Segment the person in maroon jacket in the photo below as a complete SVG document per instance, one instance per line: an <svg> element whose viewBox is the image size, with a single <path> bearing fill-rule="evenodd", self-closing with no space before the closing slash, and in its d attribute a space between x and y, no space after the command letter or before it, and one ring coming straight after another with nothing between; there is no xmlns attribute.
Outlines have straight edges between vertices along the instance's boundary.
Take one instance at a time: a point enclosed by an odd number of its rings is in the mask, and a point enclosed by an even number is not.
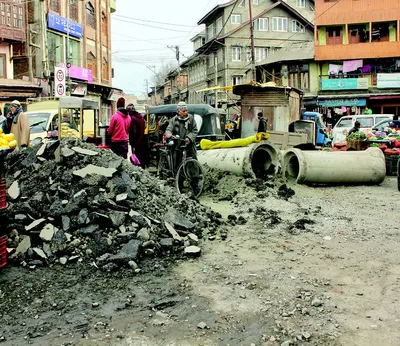
<svg viewBox="0 0 400 346"><path fill-rule="evenodd" d="M128 104L127 109L128 113L131 118L131 122L129 134L129 142L131 146L132 153L136 155L140 162L142 168L145 168L146 161L146 150L144 140L145 123L144 118L141 113L137 112L133 104Z"/></svg>
<svg viewBox="0 0 400 346"><path fill-rule="evenodd" d="M128 112L125 108L125 98L119 98L117 102L117 112L112 116L110 124L108 131L108 135L111 136L111 148L114 153L126 159L127 159L128 155L128 146L129 134L131 119Z"/></svg>

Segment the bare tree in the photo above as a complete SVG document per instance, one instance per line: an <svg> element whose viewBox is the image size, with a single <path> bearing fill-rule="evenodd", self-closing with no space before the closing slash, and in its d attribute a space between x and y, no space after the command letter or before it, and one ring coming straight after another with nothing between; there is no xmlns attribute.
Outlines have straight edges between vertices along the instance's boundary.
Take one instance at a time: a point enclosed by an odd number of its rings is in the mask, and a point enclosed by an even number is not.
<svg viewBox="0 0 400 346"><path fill-rule="evenodd" d="M157 85L159 85L163 84L165 80L169 73L177 69L178 67L177 62L172 62L172 61L165 64L163 62L163 64L160 68L158 73L157 74Z"/></svg>

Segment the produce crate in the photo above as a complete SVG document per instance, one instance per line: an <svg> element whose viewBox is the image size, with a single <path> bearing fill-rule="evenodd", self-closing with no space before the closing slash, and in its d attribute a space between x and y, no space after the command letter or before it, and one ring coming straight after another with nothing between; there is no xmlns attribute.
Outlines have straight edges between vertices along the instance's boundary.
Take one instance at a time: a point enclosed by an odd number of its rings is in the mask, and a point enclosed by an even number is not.
<svg viewBox="0 0 400 346"><path fill-rule="evenodd" d="M346 145L348 149L351 148L353 148L358 151L366 150L369 146L371 144L367 141L359 141L355 140L355 141L348 140Z"/></svg>
<svg viewBox="0 0 400 346"><path fill-rule="evenodd" d="M0 238L0 268L4 267L7 263L7 237L5 236L1 237Z"/></svg>
<svg viewBox="0 0 400 346"><path fill-rule="evenodd" d="M4 178L0 178L0 210L2 209L6 209L7 206L6 201L6 179Z"/></svg>
<svg viewBox="0 0 400 346"><path fill-rule="evenodd" d="M385 155L386 167L386 175L391 176L397 176L397 167L400 156L400 155Z"/></svg>

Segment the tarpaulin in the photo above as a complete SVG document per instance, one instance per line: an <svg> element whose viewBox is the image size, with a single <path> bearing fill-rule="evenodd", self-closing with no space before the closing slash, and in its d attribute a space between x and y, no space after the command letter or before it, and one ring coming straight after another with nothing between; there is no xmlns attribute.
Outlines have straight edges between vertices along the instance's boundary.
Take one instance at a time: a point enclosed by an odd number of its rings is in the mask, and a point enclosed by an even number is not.
<svg viewBox="0 0 400 346"><path fill-rule="evenodd" d="M211 141L203 138L200 142L200 148L203 150L226 148L243 147L247 146L253 143L257 143L263 140L267 140L270 135L264 132L261 132L249 137L236 139L227 141Z"/></svg>
<svg viewBox="0 0 400 346"><path fill-rule="evenodd" d="M350 60L348 61L344 61L343 64L343 72L345 73L355 71L359 68L362 68L363 66L363 60Z"/></svg>

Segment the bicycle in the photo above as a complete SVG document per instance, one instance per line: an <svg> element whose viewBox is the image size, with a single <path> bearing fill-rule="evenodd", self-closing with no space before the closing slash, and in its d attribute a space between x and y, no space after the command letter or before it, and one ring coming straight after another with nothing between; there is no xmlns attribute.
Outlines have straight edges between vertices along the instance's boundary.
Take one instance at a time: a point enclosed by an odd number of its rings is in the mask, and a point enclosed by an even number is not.
<svg viewBox="0 0 400 346"><path fill-rule="evenodd" d="M204 185L204 173L201 164L195 159L187 157L187 149L186 145L179 146L177 150L175 145L175 141L181 141L177 135L160 147L160 152L157 173L161 179L166 180L169 178L174 178L174 184L178 192L183 195L190 195L197 198L201 195ZM174 153L175 157L182 154L182 159L179 165L175 167Z"/></svg>

